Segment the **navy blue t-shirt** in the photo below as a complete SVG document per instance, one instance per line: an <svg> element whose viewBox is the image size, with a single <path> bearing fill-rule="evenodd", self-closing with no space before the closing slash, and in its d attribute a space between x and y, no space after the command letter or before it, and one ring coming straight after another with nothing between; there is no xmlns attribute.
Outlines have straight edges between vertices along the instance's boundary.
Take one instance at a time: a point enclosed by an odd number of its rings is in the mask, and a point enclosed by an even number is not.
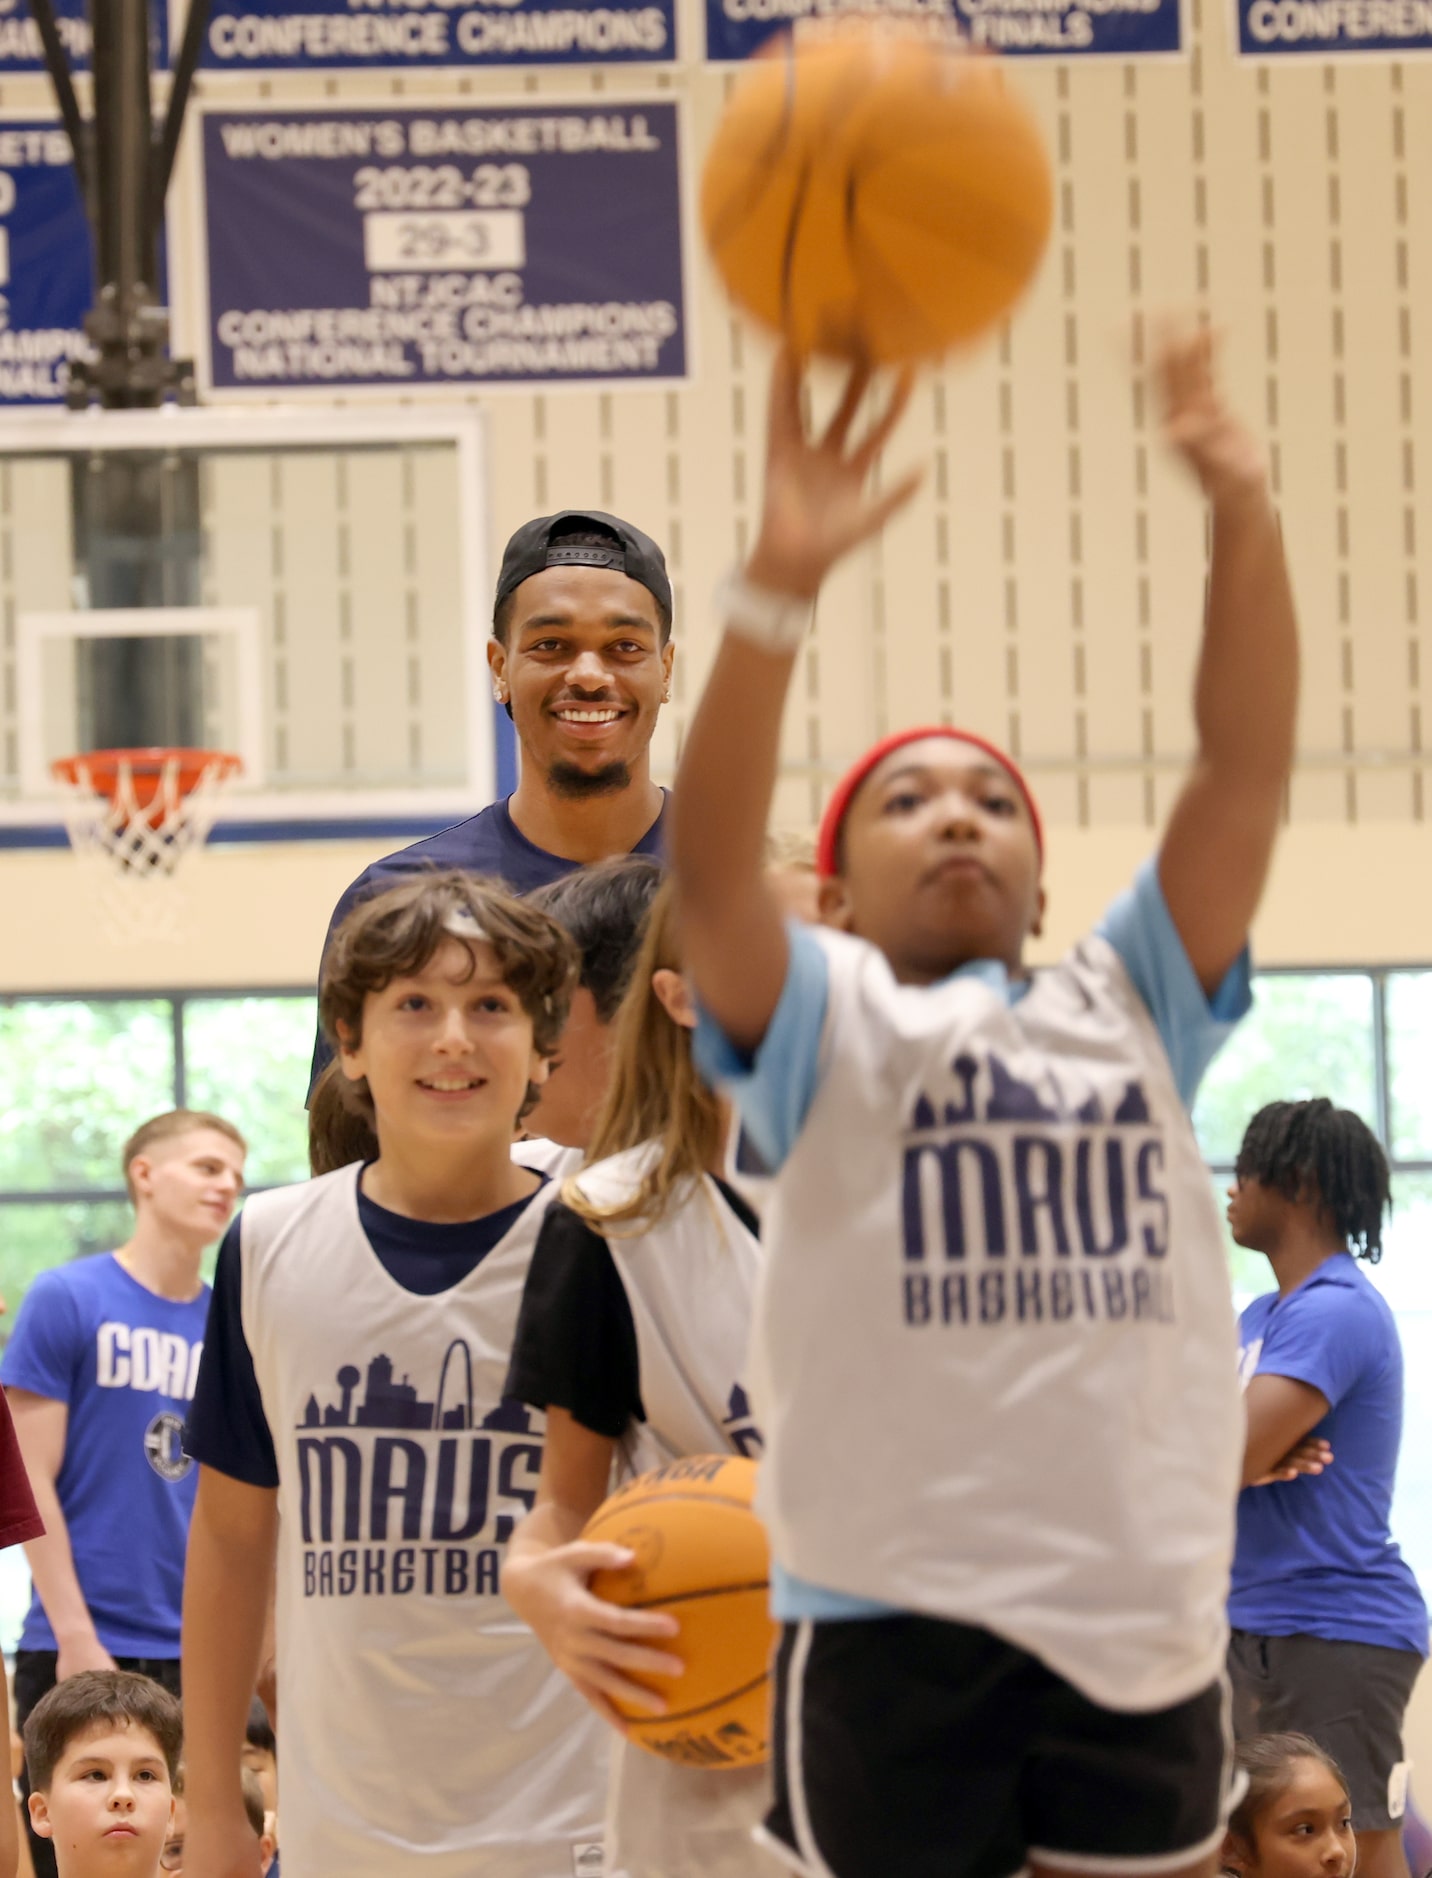
<svg viewBox="0 0 1432 1878"><path fill-rule="evenodd" d="M280 1484L277 1458L242 1321L241 1221L235 1218L221 1245L208 1321L205 1351L184 1436L186 1454L228 1476L257 1487L275 1488ZM510 1231L547 1179L541 1174L535 1192L496 1212L467 1222L439 1223L413 1219L381 1207L364 1193L360 1174L357 1198L359 1221L376 1257L396 1283L416 1295L433 1296L460 1283Z"/></svg>
<svg viewBox="0 0 1432 1878"><path fill-rule="evenodd" d="M1389 1531L1389 1519L1403 1418L1403 1364L1398 1331L1390 1307L1349 1253L1332 1255L1287 1296L1270 1293L1249 1304L1240 1321L1240 1370L1245 1386L1258 1375L1284 1376L1320 1391L1330 1411L1309 1433L1330 1443L1335 1461L1323 1474L1241 1491L1229 1613L1234 1628L1269 1636L1304 1635L1428 1654L1428 1614L1417 1582Z"/></svg>
<svg viewBox="0 0 1432 1878"><path fill-rule="evenodd" d="M179 1656L183 1571L197 1476L181 1444L183 1422L194 1387L208 1312L208 1287L185 1303L149 1292L108 1253L81 1259L41 1274L30 1288L0 1366L3 1384L67 1404L67 1444L55 1487L68 1528L78 1581L102 1645L116 1656L167 1658ZM56 1650L55 1636L37 1594L20 1635L21 1649Z"/></svg>
<svg viewBox="0 0 1432 1878"><path fill-rule="evenodd" d="M341 923L358 904L424 870L443 871L455 869L498 879L520 897L565 878L584 864L551 854L532 843L517 829L510 812L510 798L503 798L466 820L371 863L340 897L330 922L324 952ZM664 824L668 798L665 792L657 819L630 852L661 859L664 846ZM331 1049L320 1031L315 1042L309 1090L332 1056Z"/></svg>

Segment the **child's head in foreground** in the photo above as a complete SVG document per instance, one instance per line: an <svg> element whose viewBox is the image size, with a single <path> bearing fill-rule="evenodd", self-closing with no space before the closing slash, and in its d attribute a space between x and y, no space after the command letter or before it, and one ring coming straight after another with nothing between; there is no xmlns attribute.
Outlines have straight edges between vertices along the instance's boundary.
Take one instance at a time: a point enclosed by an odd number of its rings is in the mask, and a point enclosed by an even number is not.
<svg viewBox="0 0 1432 1878"><path fill-rule="evenodd" d="M430 1151L442 1143L469 1148L477 1137L508 1140L545 1079L562 1032L578 970L576 948L557 922L492 881L449 871L421 876L359 905L342 924L325 957L319 996L320 1019L340 1058L346 1102L374 1126L382 1154L404 1142Z"/></svg>
<svg viewBox="0 0 1432 1878"><path fill-rule="evenodd" d="M875 943L902 982L932 983L972 959L998 960L1014 971L1020 964L1025 940L1041 931L1043 832L1031 791L1012 760L971 733L931 727L902 733L874 746L838 783L823 817L816 847L823 921Z"/></svg>
<svg viewBox="0 0 1432 1878"><path fill-rule="evenodd" d="M1357 1858L1347 1783L1335 1761L1309 1737L1291 1733L1262 1735L1237 1745L1237 1768L1246 1778L1248 1787L1230 1819L1220 1862L1223 1870L1244 1878L1350 1878Z"/></svg>
<svg viewBox="0 0 1432 1878"><path fill-rule="evenodd" d="M89 1878L90 1873L115 1873L124 1878L154 1878L172 1820L174 1787L182 1749L182 1718L179 1703L160 1685L143 1676L123 1671L84 1672L60 1683L34 1707L23 1732L32 1791L28 1806L36 1834L53 1842L60 1878Z"/></svg>

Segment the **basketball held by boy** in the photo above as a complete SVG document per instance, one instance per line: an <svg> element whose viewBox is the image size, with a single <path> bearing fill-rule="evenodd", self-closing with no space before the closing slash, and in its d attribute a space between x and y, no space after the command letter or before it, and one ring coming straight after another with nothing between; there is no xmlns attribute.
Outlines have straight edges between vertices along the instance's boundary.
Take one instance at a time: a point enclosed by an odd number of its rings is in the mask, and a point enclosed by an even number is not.
<svg viewBox="0 0 1432 1878"><path fill-rule="evenodd" d="M1292 760L1298 663L1295 614L1262 452L1221 396L1207 333L1166 339L1157 367L1165 441L1193 474L1212 512L1212 557L1193 702L1197 749L1154 858L1057 965L1031 973L1023 952L1042 924L1044 827L1016 761L969 730L919 727L874 747L835 787L820 834L822 928L784 921L761 868L786 695L823 577L907 501L918 477L893 475L880 496L865 489L912 389L907 379L863 436L855 428L871 379L857 370L825 431L806 433L798 362L783 356L772 382L764 511L750 560L722 592L725 632L684 745L672 807L671 859L682 910L683 960L702 1007L697 1061L735 1099L748 1134L776 1176L751 1346L755 1408L766 1437L759 1501L772 1538L774 1610L784 1626L776 1664L774 1803L764 1827L779 1857L822 1878L981 1878L1096 1871L1202 1878L1213 1869L1233 1791L1225 1722L1228 1563L1242 1443L1231 1302L1217 1214L1187 1111L1206 1065L1250 1002L1247 936L1271 860Z"/></svg>

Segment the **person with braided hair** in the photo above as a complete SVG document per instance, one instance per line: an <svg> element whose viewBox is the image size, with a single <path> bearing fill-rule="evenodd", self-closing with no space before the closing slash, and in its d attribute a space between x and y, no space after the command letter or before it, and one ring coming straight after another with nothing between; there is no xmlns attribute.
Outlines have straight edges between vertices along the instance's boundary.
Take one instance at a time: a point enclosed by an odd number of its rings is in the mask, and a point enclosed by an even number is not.
<svg viewBox="0 0 1432 1878"><path fill-rule="evenodd" d="M1390 1203L1388 1163L1374 1135L1357 1115L1322 1099L1274 1102L1254 1115L1241 1144L1227 1212L1232 1237L1267 1256L1278 1288L1249 1304L1240 1321L1240 1371L1245 1387L1247 1434L1229 1612L1234 1728L1240 1740L1271 1732L1300 1731L1337 1759L1348 1776L1361 1878L1409 1878L1400 1833L1408 1784L1401 1734L1405 1710L1428 1647L1428 1612L1415 1579L1390 1534L1389 1517L1403 1418L1403 1358L1393 1312L1360 1267L1381 1259L1383 1219Z"/></svg>

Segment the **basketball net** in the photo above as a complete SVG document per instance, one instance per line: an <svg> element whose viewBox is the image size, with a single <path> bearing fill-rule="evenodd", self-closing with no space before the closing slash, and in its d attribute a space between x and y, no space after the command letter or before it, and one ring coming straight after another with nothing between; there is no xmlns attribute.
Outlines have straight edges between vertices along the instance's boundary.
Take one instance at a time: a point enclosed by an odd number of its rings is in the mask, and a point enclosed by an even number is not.
<svg viewBox="0 0 1432 1878"><path fill-rule="evenodd" d="M226 786L243 768L238 756L219 751L157 748L93 752L56 760L51 771L64 790L66 827L75 855L91 875L104 928L112 942L126 946L182 938L188 902L180 875L187 859L205 845Z"/></svg>

